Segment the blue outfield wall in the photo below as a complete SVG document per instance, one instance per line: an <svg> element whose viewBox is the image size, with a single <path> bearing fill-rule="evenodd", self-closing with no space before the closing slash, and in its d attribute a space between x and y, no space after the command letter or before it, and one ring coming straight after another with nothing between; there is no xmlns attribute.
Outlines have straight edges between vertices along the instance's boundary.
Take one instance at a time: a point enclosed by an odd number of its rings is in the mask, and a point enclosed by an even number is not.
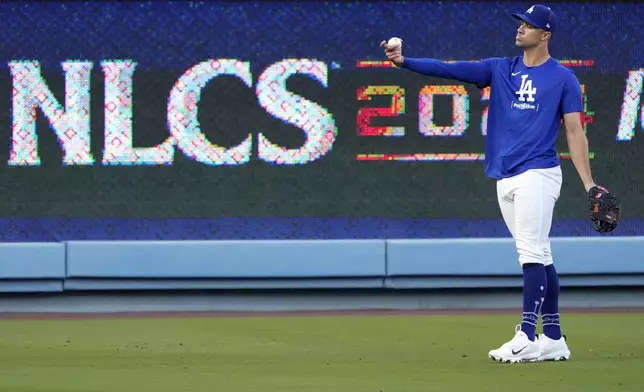
<svg viewBox="0 0 644 392"><path fill-rule="evenodd" d="M321 240L250 240L170 241L74 241L55 243L0 243L0 292L46 292L86 290L173 290L206 289L293 289L316 288L433 289L518 288L522 285L521 273L513 240L509 238L474 238L464 239ZM644 237L558 237L551 239L553 253L563 287L644 286Z"/></svg>

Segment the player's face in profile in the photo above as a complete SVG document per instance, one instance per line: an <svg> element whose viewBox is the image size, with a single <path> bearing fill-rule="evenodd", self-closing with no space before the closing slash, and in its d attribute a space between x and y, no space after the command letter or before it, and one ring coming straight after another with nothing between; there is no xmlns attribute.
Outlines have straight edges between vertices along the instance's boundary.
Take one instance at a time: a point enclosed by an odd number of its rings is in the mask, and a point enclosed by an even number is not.
<svg viewBox="0 0 644 392"><path fill-rule="evenodd" d="M541 29L531 25L525 22L522 22L517 30L515 45L519 47L524 49L528 49L537 46L542 40L545 36L546 33Z"/></svg>

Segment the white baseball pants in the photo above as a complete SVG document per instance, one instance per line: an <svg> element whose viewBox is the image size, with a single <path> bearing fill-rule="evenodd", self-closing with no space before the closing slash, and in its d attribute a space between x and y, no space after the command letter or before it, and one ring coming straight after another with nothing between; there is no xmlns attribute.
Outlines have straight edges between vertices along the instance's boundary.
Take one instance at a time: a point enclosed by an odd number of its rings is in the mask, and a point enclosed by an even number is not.
<svg viewBox="0 0 644 392"><path fill-rule="evenodd" d="M555 204L559 197L562 184L562 172L560 166L546 169L532 169L510 178L501 179L497 181L497 196L501 212L505 222L515 241L520 265L528 263L539 263L547 266L553 263L549 237Z"/></svg>

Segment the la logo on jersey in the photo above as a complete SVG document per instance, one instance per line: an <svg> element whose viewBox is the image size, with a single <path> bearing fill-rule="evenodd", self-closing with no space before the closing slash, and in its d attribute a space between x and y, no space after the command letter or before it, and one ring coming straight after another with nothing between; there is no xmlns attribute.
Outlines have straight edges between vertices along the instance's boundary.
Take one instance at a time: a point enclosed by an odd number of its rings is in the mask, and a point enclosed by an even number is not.
<svg viewBox="0 0 644 392"><path fill-rule="evenodd" d="M518 100L522 103L513 102L513 107L519 109L531 109L536 110L538 109L538 105L533 104L537 90L537 88L532 86L532 80L528 79L529 75L521 75L521 85L518 91L514 92L517 94Z"/></svg>
<svg viewBox="0 0 644 392"><path fill-rule="evenodd" d="M528 79L528 75L521 75L521 85L519 89L516 93L518 96L519 101L523 102L527 101L528 102L535 102L534 96L536 93L537 89L532 87L532 81Z"/></svg>

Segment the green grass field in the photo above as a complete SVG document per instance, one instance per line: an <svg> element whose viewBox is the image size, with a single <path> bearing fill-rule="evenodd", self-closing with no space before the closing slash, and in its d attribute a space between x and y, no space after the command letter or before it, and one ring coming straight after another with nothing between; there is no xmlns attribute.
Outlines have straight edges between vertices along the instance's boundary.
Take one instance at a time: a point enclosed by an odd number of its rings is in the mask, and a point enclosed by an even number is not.
<svg viewBox="0 0 644 392"><path fill-rule="evenodd" d="M0 391L37 391L48 392L71 391L139 392L143 391L310 392L333 392L522 391L644 391L644 313L636 314L569 314L562 317L572 352L571 362L553 363L503 364L488 360L487 352L512 337L517 315L364 316L243 318L44 320L0 320Z"/></svg>

